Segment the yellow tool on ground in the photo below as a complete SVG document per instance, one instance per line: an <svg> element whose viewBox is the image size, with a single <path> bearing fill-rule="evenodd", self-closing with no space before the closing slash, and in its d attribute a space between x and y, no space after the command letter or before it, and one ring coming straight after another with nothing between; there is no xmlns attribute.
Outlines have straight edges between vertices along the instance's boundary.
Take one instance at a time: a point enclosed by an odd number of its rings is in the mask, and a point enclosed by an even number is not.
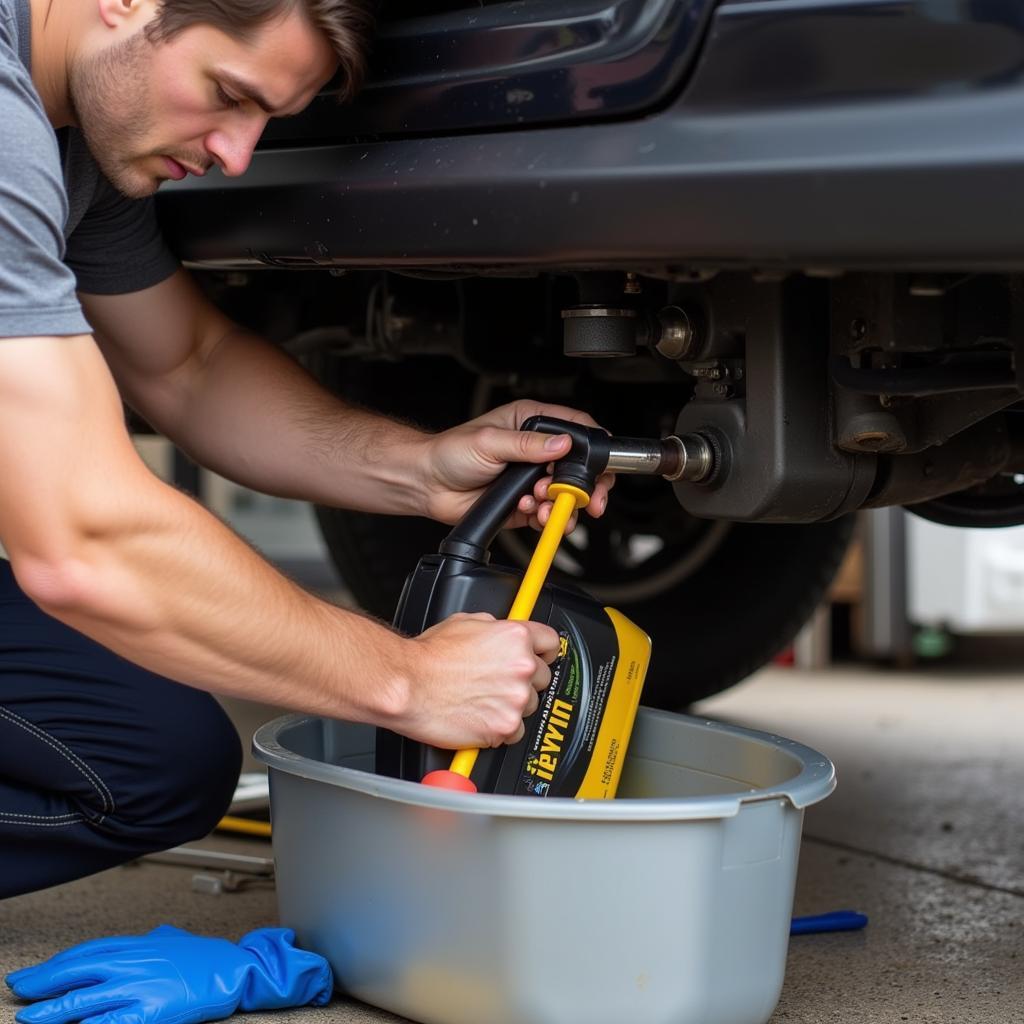
<svg viewBox="0 0 1024 1024"><path fill-rule="evenodd" d="M226 814L215 827L217 831L227 831L270 838L272 833L270 823Z"/></svg>

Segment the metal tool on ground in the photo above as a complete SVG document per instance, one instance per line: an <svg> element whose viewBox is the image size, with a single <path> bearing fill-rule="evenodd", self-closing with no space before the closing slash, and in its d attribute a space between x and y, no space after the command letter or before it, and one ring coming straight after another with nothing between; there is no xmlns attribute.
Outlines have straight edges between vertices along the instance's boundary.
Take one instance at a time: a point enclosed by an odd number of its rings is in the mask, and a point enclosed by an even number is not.
<svg viewBox="0 0 1024 1024"><path fill-rule="evenodd" d="M210 894L233 892L256 885L274 886L274 863L271 858L216 850L193 845L185 845L145 855L139 860L204 869L191 877L192 891Z"/></svg>
<svg viewBox="0 0 1024 1024"><path fill-rule="evenodd" d="M544 465L516 464L508 467L441 544L438 554L425 556L406 582L394 623L401 631L416 634L458 611L482 611L520 621L532 618L549 624L560 633L560 652L552 668L552 680L519 743L493 751L461 750L444 766L451 755L381 731L377 744L377 773L422 781L443 788L537 796L614 797L650 654L650 639L617 610L603 607L581 591L545 584L564 531L574 512L588 503L598 477L605 472L660 475L670 480L702 480L713 473L713 445L701 435L649 439L612 437L600 429L546 417L532 417L522 429L571 436L571 451L556 462L548 494L554 498L553 508L525 574L490 565L490 545L519 501L547 473Z"/></svg>

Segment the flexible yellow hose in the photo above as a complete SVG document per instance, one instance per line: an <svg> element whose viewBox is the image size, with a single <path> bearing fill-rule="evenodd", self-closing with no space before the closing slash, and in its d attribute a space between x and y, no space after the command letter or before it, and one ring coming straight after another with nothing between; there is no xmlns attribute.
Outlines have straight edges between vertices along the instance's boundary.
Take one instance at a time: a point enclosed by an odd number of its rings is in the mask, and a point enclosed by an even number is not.
<svg viewBox="0 0 1024 1024"><path fill-rule="evenodd" d="M585 507L591 498L586 491L572 485L553 483L548 487L548 494L555 497L552 509L524 575L508 617L511 621L525 621L529 619L545 582L552 563L569 521L577 508ZM451 771L468 778L475 765L479 751L473 747L456 751L450 766Z"/></svg>

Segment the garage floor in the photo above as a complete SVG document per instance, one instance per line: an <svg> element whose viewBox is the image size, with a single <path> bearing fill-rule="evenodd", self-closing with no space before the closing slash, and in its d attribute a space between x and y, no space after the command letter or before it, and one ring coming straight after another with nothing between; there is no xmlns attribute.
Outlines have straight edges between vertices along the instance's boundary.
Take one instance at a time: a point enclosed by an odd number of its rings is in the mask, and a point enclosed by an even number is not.
<svg viewBox="0 0 1024 1024"><path fill-rule="evenodd" d="M773 668L700 707L700 713L779 732L823 750L838 764L839 784L836 794L807 813L796 901L797 914L850 907L871 915L865 932L792 939L786 984L772 1024L915 1022L919 1024L1013 1024L1024 1021L1024 680L1018 668L984 672L951 669L913 673L836 670L815 674ZM143 931L163 922L235 939L246 930L274 922L274 892L267 887L218 896L192 893L190 869L144 863L0 904L0 970L7 972L92 936ZM284 1023L395 1021L393 1015L342 1000L326 1008L255 1016ZM0 1020L14 1013L15 1002L0 994ZM267 846L257 840L241 841L250 852L269 855Z"/></svg>

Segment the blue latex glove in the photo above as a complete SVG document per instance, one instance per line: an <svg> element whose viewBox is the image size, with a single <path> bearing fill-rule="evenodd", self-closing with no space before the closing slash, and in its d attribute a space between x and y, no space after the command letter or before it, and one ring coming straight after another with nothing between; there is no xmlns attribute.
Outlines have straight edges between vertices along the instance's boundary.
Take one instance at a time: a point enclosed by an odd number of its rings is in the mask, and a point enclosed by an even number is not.
<svg viewBox="0 0 1024 1024"><path fill-rule="evenodd" d="M293 947L294 933L291 929L265 928L249 932L236 945L224 939L200 937L166 924L143 936L121 936L88 941L58 954L43 963L8 974L6 981L16 996L29 1000L45 1000L20 1011L15 1018L21 1024L65 1024L76 1020L89 1024L196 1024L228 1017L237 1010L265 1010L328 1002L332 993L332 971L323 956Z"/></svg>

